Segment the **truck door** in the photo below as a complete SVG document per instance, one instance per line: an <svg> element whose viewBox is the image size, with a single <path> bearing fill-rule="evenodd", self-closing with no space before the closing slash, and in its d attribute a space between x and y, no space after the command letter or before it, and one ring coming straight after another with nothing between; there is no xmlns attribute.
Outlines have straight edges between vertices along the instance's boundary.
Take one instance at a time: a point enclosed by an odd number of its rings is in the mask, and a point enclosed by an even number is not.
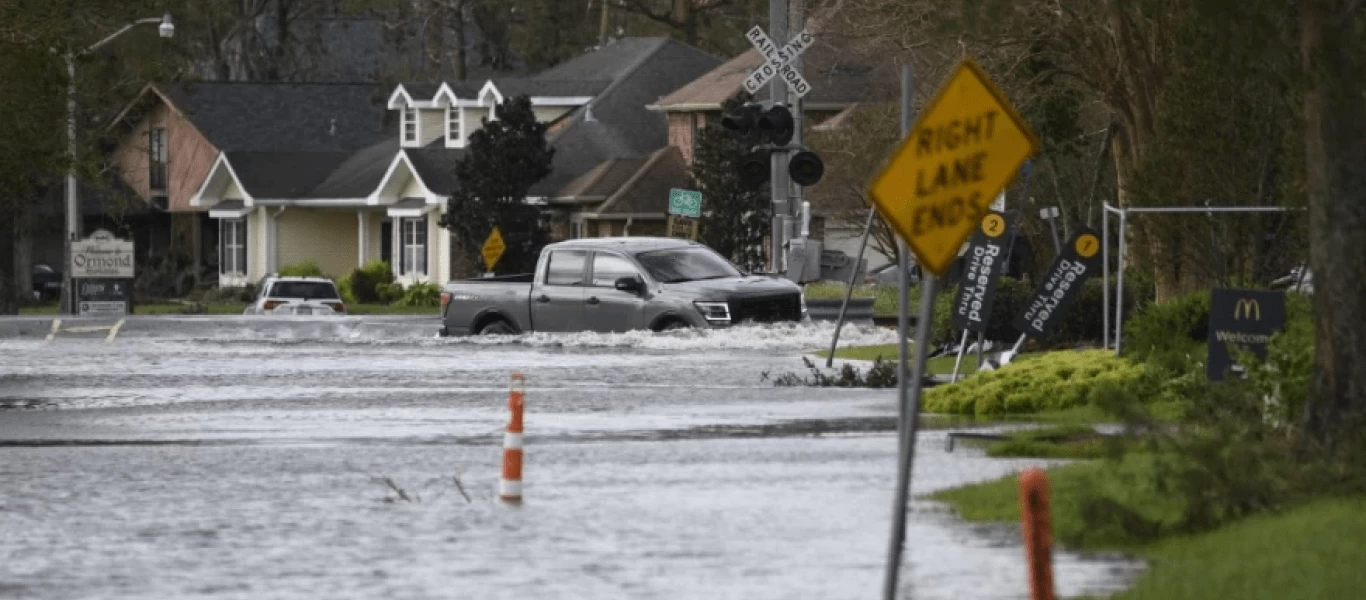
<svg viewBox="0 0 1366 600"><path fill-rule="evenodd" d="M535 331L554 332L576 331L585 329L581 322L584 297L584 286L587 270L587 252L583 250L555 250L548 253L541 283L532 288L530 301L532 320L532 326Z"/></svg>
<svg viewBox="0 0 1366 600"><path fill-rule="evenodd" d="M591 330L605 332L622 332L643 327L643 309L645 301L638 293L615 290L615 280L624 277L639 277L640 273L636 266L624 257L611 253L598 251L593 254L589 286L584 289L583 324Z"/></svg>

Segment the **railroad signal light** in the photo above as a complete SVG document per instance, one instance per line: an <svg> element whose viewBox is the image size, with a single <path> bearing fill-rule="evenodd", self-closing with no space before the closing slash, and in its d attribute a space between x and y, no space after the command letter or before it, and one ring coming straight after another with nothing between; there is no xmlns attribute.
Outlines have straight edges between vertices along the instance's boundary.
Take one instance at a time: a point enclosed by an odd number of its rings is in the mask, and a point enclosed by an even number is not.
<svg viewBox="0 0 1366 600"><path fill-rule="evenodd" d="M824 168L823 162L818 155L807 150L803 150L793 155L789 160L789 175L793 183L805 187L811 186L819 182L823 174Z"/></svg>

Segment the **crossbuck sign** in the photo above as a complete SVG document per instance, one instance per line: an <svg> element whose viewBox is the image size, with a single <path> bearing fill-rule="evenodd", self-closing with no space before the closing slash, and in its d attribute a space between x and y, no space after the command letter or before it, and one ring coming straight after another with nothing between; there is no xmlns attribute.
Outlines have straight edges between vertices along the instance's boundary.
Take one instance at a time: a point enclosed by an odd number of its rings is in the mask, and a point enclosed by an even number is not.
<svg viewBox="0 0 1366 600"><path fill-rule="evenodd" d="M775 77L781 76L793 94L799 98L804 97L811 89L810 85L790 63L813 44L814 38L805 28L784 46L778 47L760 27L756 25L746 34L747 38L765 58L766 62L755 70L744 80L743 85L747 92L754 94Z"/></svg>

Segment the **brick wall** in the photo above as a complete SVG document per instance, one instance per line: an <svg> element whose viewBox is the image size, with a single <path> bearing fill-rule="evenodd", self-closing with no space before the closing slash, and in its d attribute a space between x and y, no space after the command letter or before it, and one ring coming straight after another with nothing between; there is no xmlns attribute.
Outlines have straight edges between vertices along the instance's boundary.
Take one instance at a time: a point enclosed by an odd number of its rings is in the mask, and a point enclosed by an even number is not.
<svg viewBox="0 0 1366 600"><path fill-rule="evenodd" d="M706 127L708 116L705 112L669 112L668 116L669 136L669 144L680 149L686 164L691 165L694 157L695 132Z"/></svg>
<svg viewBox="0 0 1366 600"><path fill-rule="evenodd" d="M204 211L208 207L196 208L190 207L190 199L198 190L218 156L218 150L188 121L162 103L156 106L143 121L121 139L114 156L115 163L124 182L142 198L150 199L155 193L149 189L149 128L154 127L166 128L167 160L166 189L157 191L154 195L167 197L169 210L175 212Z"/></svg>

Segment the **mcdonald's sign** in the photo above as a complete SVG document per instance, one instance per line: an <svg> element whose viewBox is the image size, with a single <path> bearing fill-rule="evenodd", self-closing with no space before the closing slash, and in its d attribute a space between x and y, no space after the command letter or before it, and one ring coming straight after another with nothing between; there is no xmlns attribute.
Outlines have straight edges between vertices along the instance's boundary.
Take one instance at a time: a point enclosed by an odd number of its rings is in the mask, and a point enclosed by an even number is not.
<svg viewBox="0 0 1366 600"><path fill-rule="evenodd" d="M1286 317L1285 296L1283 291L1252 290L1217 288L1212 290L1209 321L1207 368L1207 377L1214 381L1223 380L1228 372L1242 373L1244 368L1233 360L1234 348L1247 349L1260 359L1265 359L1267 345L1273 335L1283 329Z"/></svg>
<svg viewBox="0 0 1366 600"><path fill-rule="evenodd" d="M1250 319L1260 321L1261 317L1260 302L1255 298L1239 298L1235 304L1233 315L1234 320Z"/></svg>

